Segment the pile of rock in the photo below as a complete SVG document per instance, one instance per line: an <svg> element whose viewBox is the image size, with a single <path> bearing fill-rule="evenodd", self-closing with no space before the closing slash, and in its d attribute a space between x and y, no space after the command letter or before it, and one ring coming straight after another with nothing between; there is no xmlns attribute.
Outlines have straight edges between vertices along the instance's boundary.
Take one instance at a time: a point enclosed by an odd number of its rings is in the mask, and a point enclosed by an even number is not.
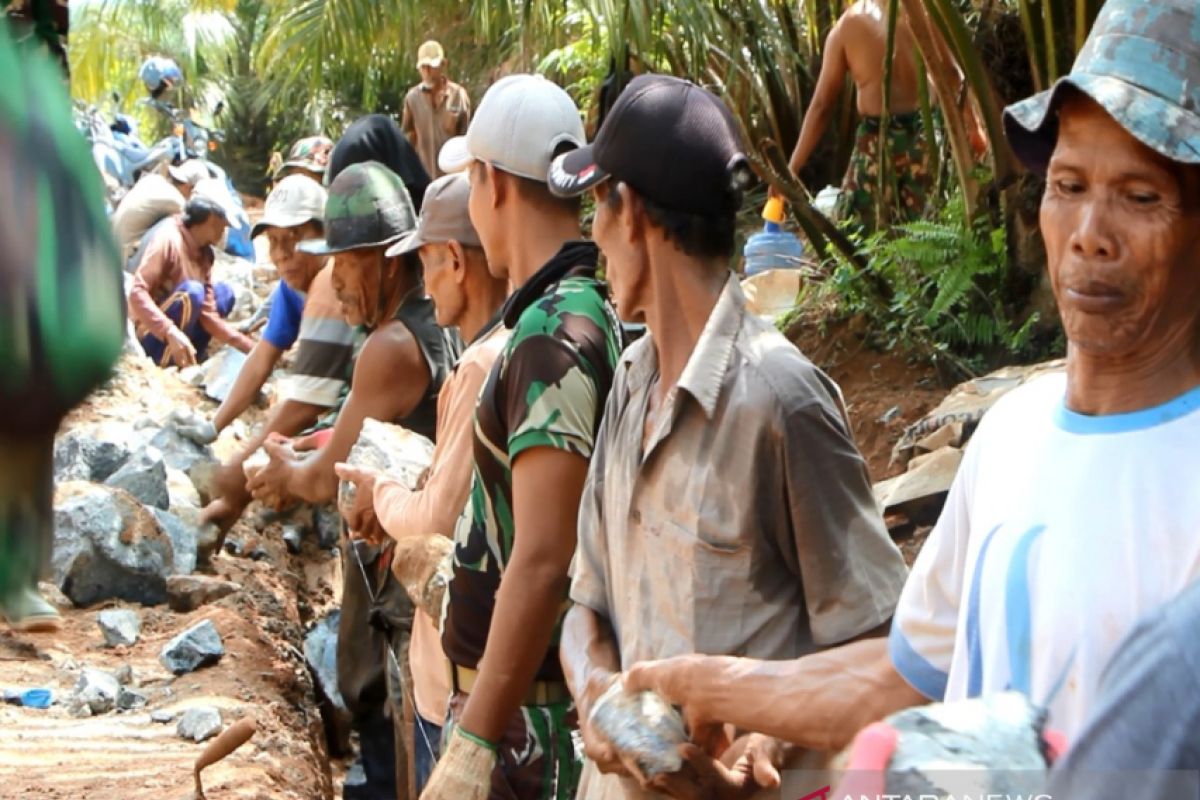
<svg viewBox="0 0 1200 800"><path fill-rule="evenodd" d="M907 527L933 524L941 510L962 458L962 451L984 415L1001 397L1021 385L1039 377L1066 369L1064 359L1035 365L1008 367L962 384L955 388L938 407L908 428L893 450L892 462L907 469L904 473L875 485L876 500L893 531Z"/></svg>

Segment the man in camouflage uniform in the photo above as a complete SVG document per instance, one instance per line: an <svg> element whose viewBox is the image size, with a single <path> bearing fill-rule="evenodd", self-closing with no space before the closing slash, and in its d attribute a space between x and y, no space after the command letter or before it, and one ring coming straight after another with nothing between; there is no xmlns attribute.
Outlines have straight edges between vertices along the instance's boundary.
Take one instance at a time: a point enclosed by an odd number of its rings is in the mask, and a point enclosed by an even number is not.
<svg viewBox="0 0 1200 800"><path fill-rule="evenodd" d="M565 800L574 796L581 766L575 712L557 657L559 631L567 603L567 572L574 552L579 499L621 343L619 325L596 276L597 248L580 239L578 202L553 197L545 183L555 152L580 146L585 141L578 110L563 89L538 76L516 75L499 80L485 95L465 137L449 141L439 157L447 171L470 168L470 213L494 274L508 276L515 290L502 315L512 335L484 384L475 415L474 476L469 505L455 532L455 560L442 641L451 663L452 696L443 753L423 796L427 800L481 800L486 797Z"/></svg>
<svg viewBox="0 0 1200 800"><path fill-rule="evenodd" d="M37 581L47 566L52 549L53 441L62 417L108 374L121 349L125 329L121 264L103 208L103 190L86 144L73 127L69 102L60 75L46 56L32 47L15 47L6 25L0 29L0 148L0 372L0 598L0 615L17 630L56 630L62 623L56 610L37 593Z"/></svg>

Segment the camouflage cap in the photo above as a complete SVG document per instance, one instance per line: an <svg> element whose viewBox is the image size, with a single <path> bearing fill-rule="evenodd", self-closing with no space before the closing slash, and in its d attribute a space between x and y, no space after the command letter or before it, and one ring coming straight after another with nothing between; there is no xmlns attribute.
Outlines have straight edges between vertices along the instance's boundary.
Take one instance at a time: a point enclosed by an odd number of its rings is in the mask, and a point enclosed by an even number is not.
<svg viewBox="0 0 1200 800"><path fill-rule="evenodd" d="M349 166L338 175L329 187L325 210L325 239L304 241L298 249L314 255L325 255L356 249L386 246L398 240L416 227L416 215L412 201L403 183L397 175L379 162L369 161Z"/></svg>
<svg viewBox="0 0 1200 800"><path fill-rule="evenodd" d="M333 141L327 137L318 135L300 139L293 144L286 159L275 172L276 179L286 170L292 168L299 168L318 173L324 173L334 146Z"/></svg>
<svg viewBox="0 0 1200 800"><path fill-rule="evenodd" d="M1033 172L1045 173L1057 139L1057 112L1068 85L1096 101L1134 137L1173 162L1200 164L1200 5L1194 0L1107 0L1069 75L1059 80L1053 88L1007 108L1004 117L1007 137L1017 157Z"/></svg>

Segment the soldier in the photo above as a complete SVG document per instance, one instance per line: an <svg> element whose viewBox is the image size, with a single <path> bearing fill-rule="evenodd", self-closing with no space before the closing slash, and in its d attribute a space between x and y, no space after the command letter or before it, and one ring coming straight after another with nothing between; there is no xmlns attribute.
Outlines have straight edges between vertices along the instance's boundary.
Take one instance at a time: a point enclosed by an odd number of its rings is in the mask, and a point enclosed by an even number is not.
<svg viewBox="0 0 1200 800"><path fill-rule="evenodd" d="M102 205L103 191L85 142L72 127L69 101L59 72L42 52L15 47L5 24L0 29L0 114L0 185L6 211L0 217L0 423L0 616L15 629L29 631L57 630L61 624L58 611L37 592L37 582L48 565L53 539L53 442L62 417L106 377L120 352L125 330L121 265Z"/></svg>
<svg viewBox="0 0 1200 800"><path fill-rule="evenodd" d="M598 249L580 238L579 200L556 198L546 186L550 164L555 155L585 143L578 109L563 89L538 76L515 74L490 87L465 137L448 142L440 157L448 171L470 169L470 214L494 275L508 278L515 289L502 314L511 336L485 381L474 416L474 477L469 508L457 527L454 572L442 642L452 666L449 728L443 739L443 754L425 792L425 800L479 800L490 795L534 800L573 796L581 766L574 743L576 716L557 655L558 634L567 603L567 570L575 549L579 499L621 343L619 324L596 275Z"/></svg>

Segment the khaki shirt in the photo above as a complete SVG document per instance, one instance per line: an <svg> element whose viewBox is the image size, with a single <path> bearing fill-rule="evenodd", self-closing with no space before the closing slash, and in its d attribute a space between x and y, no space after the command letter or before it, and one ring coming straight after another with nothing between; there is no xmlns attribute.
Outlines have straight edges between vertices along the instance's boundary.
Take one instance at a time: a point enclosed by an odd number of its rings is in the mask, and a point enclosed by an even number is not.
<svg viewBox="0 0 1200 800"><path fill-rule="evenodd" d="M433 91L422 84L412 87L405 97L402 118L402 130L412 143L426 171L432 180L444 174L437 167L437 158L443 144L452 137L465 134L471 117L471 104L468 92L460 85L448 80L435 107L433 101Z"/></svg>
<svg viewBox="0 0 1200 800"><path fill-rule="evenodd" d="M638 661L695 653L787 660L855 637L890 619L907 574L901 554L888 535L874 500L865 462L854 443L838 387L775 329L748 312L739 282L730 276L676 387L671 390L643 454L643 430L650 390L659 369L650 333L626 351L619 364L581 504L571 598L611 620L624 670ZM601 776L589 763L578 797L645 797L632 782Z"/></svg>

